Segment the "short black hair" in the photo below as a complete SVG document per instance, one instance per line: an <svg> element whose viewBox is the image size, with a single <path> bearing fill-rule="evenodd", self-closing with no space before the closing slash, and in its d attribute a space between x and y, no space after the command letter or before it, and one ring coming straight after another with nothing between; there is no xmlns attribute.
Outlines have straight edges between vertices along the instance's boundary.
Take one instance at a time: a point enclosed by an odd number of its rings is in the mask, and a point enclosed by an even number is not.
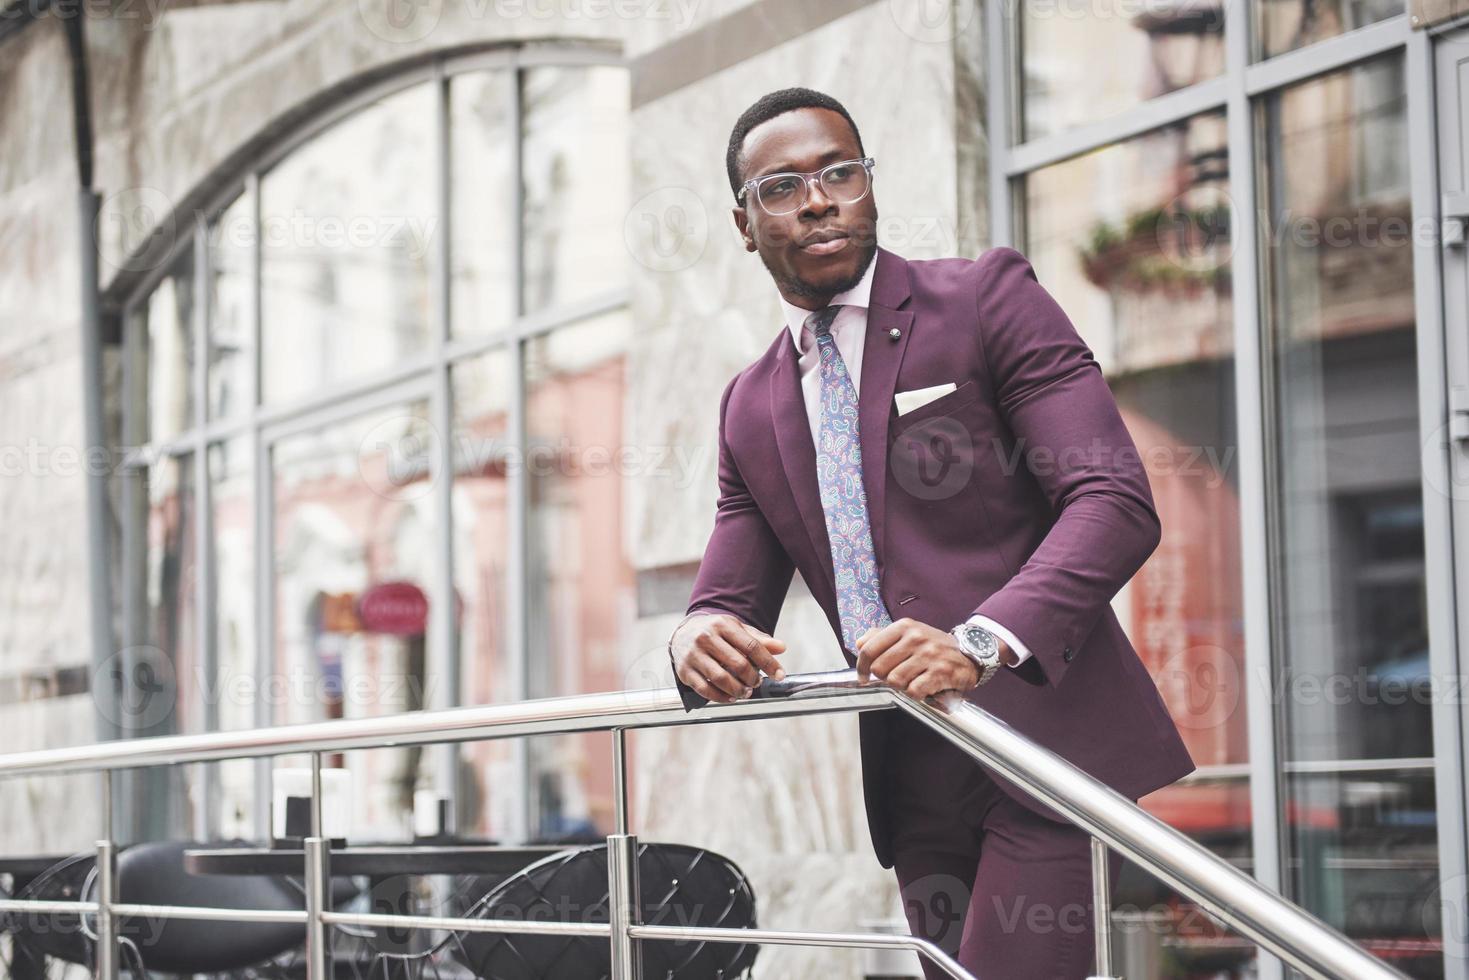
<svg viewBox="0 0 1469 980"><path fill-rule="evenodd" d="M762 97L743 112L736 122L729 138L726 159L729 182L737 204L742 184L742 166L741 153L745 139L749 132L761 124L787 112L808 108L821 108L836 112L844 118L851 128L861 154L866 155L857 125L845 107L837 100L823 93L804 87L790 87L771 92Z"/></svg>

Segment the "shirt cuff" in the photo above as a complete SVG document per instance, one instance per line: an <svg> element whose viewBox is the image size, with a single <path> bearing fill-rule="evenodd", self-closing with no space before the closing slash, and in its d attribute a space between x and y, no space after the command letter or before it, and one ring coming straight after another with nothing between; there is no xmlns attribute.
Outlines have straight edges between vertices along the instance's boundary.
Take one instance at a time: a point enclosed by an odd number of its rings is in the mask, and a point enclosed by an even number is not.
<svg viewBox="0 0 1469 980"><path fill-rule="evenodd" d="M1032 655L1029 649L1009 630L989 617L974 613L966 622L980 626L989 630L1007 643L1018 658L1011 667L1017 667Z"/></svg>

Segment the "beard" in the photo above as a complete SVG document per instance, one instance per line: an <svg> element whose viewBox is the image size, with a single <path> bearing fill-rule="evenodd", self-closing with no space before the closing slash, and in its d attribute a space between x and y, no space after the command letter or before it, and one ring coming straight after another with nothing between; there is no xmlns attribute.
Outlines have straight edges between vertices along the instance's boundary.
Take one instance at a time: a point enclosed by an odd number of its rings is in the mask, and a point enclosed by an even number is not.
<svg viewBox="0 0 1469 980"><path fill-rule="evenodd" d="M846 291L856 286L861 280L875 256L877 245L874 239L863 246L865 253L855 272L850 276L830 285L817 285L795 275L786 273L773 267L770 261L763 252L759 253L763 264L777 285L789 294L810 299L823 299Z"/></svg>

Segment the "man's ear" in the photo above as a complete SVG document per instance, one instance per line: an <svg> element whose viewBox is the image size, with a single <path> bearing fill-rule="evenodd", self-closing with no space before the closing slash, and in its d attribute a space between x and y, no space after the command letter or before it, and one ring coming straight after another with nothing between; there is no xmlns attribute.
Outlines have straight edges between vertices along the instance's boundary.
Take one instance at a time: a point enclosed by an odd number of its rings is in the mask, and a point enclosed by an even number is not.
<svg viewBox="0 0 1469 980"><path fill-rule="evenodd" d="M737 206L730 209L733 219L747 252L755 252L757 248L749 227L748 215L743 207Z"/></svg>

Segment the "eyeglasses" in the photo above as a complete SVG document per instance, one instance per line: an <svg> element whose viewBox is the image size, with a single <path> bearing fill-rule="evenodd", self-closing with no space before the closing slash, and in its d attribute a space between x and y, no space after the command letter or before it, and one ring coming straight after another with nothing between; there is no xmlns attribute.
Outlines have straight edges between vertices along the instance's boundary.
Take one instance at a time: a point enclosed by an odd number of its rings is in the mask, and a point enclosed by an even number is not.
<svg viewBox="0 0 1469 980"><path fill-rule="evenodd" d="M875 158L866 157L833 163L817 171L802 173L776 173L750 179L744 183L739 194L738 203L745 205L748 193L753 191L761 207L768 213L774 216L789 214L801 208L809 198L811 177L819 179L823 195L837 204L850 204L862 200L871 189L871 172L875 164Z"/></svg>

